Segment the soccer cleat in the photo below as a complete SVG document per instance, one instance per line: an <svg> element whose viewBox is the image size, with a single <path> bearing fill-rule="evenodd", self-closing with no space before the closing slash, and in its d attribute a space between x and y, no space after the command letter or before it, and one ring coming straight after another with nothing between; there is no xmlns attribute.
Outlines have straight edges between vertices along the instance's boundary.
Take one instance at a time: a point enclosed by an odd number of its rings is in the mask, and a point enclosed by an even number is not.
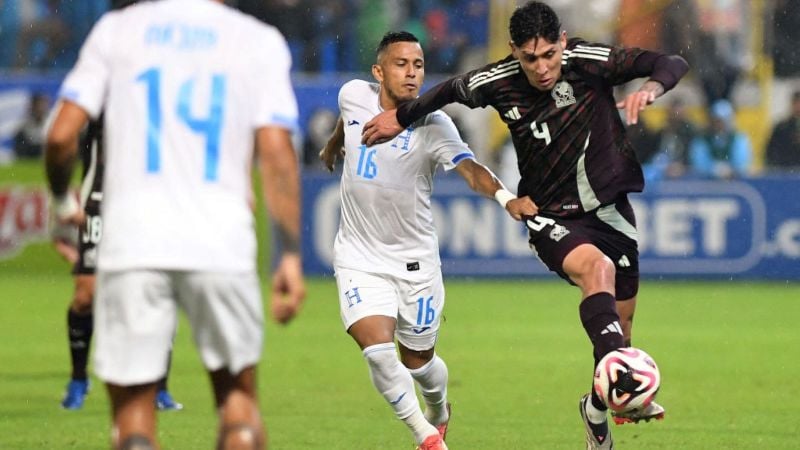
<svg viewBox="0 0 800 450"><path fill-rule="evenodd" d="M159 390L156 396L156 405L158 410L165 411L175 410L175 411L183 409L183 405L175 401L167 390Z"/></svg>
<svg viewBox="0 0 800 450"><path fill-rule="evenodd" d="M634 410L626 412L616 412L612 411L612 418L617 425L622 425L628 423L637 423L643 420L648 423L651 420L663 420L665 416L665 409L660 405L652 401L647 407L641 410Z"/></svg>
<svg viewBox="0 0 800 450"><path fill-rule="evenodd" d="M85 398L89 390L89 384L88 380L83 380L73 379L68 383L66 392L61 404L64 409L75 410L82 408Z"/></svg>
<svg viewBox="0 0 800 450"><path fill-rule="evenodd" d="M448 402L446 405L446 409L448 414L448 418L446 422L440 424L435 426L439 433L443 441L446 440L446 436L451 415L451 404Z"/></svg>
<svg viewBox="0 0 800 450"><path fill-rule="evenodd" d="M448 450L448 448L440 434L435 434L437 435L432 435L425 439L417 448L417 450Z"/></svg>
<svg viewBox="0 0 800 450"><path fill-rule="evenodd" d="M587 450L610 450L614 448L613 439L608 424L607 420L600 424L594 424L589 421L585 409L587 402L591 401L590 394L585 394L581 399L579 403L579 408L582 420L585 426L586 438L586 446Z"/></svg>

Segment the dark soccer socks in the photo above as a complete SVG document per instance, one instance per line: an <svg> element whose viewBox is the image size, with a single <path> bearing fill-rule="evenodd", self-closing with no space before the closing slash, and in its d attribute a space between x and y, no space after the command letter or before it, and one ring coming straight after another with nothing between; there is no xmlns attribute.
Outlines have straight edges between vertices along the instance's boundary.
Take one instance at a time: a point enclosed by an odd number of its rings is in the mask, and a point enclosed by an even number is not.
<svg viewBox="0 0 800 450"><path fill-rule="evenodd" d="M595 364L607 353L624 346L624 339L616 307L616 301L613 295L604 292L592 295L583 300L579 307L580 316L583 326L593 345Z"/></svg>
<svg viewBox="0 0 800 450"><path fill-rule="evenodd" d="M93 331L93 316L91 313L86 315L80 315L76 313L70 308L68 311L67 323L68 327L68 337L69 341L72 365L72 379L83 380L87 379L87 366L90 343Z"/></svg>
<svg viewBox="0 0 800 450"><path fill-rule="evenodd" d="M613 295L604 292L592 295L583 300L579 307L580 317L584 328L592 343L595 366L603 356L616 349L624 347L624 339L619 320L619 316L616 310L616 301ZM592 389L591 394L591 403L596 409L604 411L606 407Z"/></svg>

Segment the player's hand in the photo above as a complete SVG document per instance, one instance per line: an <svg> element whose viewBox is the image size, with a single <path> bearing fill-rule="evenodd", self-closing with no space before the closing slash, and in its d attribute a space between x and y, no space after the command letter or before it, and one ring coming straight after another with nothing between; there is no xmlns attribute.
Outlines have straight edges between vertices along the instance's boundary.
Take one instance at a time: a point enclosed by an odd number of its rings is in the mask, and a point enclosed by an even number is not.
<svg viewBox="0 0 800 450"><path fill-rule="evenodd" d="M626 124L630 125L638 123L639 113L645 109L645 107L653 103L656 98L656 93L651 91L640 90L630 94L623 100L616 103L617 109L625 109Z"/></svg>
<svg viewBox="0 0 800 450"><path fill-rule="evenodd" d="M56 251L65 260L71 265L75 264L78 259L78 252L77 248L74 243L65 238L58 236L54 236L53 240L53 244Z"/></svg>
<svg viewBox="0 0 800 450"><path fill-rule="evenodd" d="M85 215L76 197L73 193L68 193L61 197L52 199L51 204L52 214L55 219L55 222L59 225L66 225L79 226L85 222Z"/></svg>
<svg viewBox="0 0 800 450"><path fill-rule="evenodd" d="M344 157L345 152L343 146L337 149L327 145L319 152L319 159L323 162L324 166L329 172L333 172L338 157Z"/></svg>
<svg viewBox="0 0 800 450"><path fill-rule="evenodd" d="M362 132L362 144L369 146L386 142L392 139L398 135L403 131L403 127L398 122L396 116L396 109L391 109L380 113L364 125Z"/></svg>
<svg viewBox="0 0 800 450"><path fill-rule="evenodd" d="M521 221L523 216L533 216L538 214L538 207L529 196L523 196L509 201L506 205L507 212L516 220Z"/></svg>
<svg viewBox="0 0 800 450"><path fill-rule="evenodd" d="M274 273L272 281L271 312L275 320L281 324L286 324L292 320L299 311L306 294L302 269L302 263L300 255L296 253L286 253L282 256Z"/></svg>

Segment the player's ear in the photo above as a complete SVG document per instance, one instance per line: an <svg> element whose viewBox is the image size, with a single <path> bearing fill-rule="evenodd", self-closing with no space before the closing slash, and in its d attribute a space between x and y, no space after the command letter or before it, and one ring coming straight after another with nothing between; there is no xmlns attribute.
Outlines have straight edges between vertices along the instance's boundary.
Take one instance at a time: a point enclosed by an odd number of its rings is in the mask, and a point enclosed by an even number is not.
<svg viewBox="0 0 800 450"><path fill-rule="evenodd" d="M509 39L508 44L511 50L511 52L514 57L514 58L519 59L518 48L511 39L510 41Z"/></svg>
<svg viewBox="0 0 800 450"><path fill-rule="evenodd" d="M373 64L372 67L372 72L373 76L379 83L383 81L383 73L382 68L381 66L377 64Z"/></svg>
<svg viewBox="0 0 800 450"><path fill-rule="evenodd" d="M563 48L566 48L567 44L567 34L565 30L564 29L561 33L559 40L563 50Z"/></svg>

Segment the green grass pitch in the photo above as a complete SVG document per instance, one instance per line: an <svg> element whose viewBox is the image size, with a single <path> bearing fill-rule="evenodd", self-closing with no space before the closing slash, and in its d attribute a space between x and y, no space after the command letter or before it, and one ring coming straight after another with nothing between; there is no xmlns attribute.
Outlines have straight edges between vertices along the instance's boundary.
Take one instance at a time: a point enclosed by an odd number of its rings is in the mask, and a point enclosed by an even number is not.
<svg viewBox="0 0 800 450"><path fill-rule="evenodd" d="M618 449L800 449L800 291L796 284L643 282L634 330L634 344L647 350L659 363L663 379L659 400L668 410L664 421L612 427ZM449 366L453 416L448 440L451 449L582 449L583 431L577 408L578 398L590 387L590 346L577 317L577 290L557 281L482 281L446 280L448 297L438 350ZM273 449L412 449L411 436L371 386L361 354L341 328L333 279L310 279L307 303L301 316L288 327L268 326L265 354L260 369L260 397ZM8 269L0 278L0 449L108 449L110 421L106 395L101 383L93 379L93 388L82 411L62 411L59 403L68 375L65 317L72 281L65 268L41 273ZM176 342L170 386L174 396L186 406L184 411L159 414L159 436L164 449L212 449L216 423L209 386L192 344L188 326L181 321Z"/></svg>

